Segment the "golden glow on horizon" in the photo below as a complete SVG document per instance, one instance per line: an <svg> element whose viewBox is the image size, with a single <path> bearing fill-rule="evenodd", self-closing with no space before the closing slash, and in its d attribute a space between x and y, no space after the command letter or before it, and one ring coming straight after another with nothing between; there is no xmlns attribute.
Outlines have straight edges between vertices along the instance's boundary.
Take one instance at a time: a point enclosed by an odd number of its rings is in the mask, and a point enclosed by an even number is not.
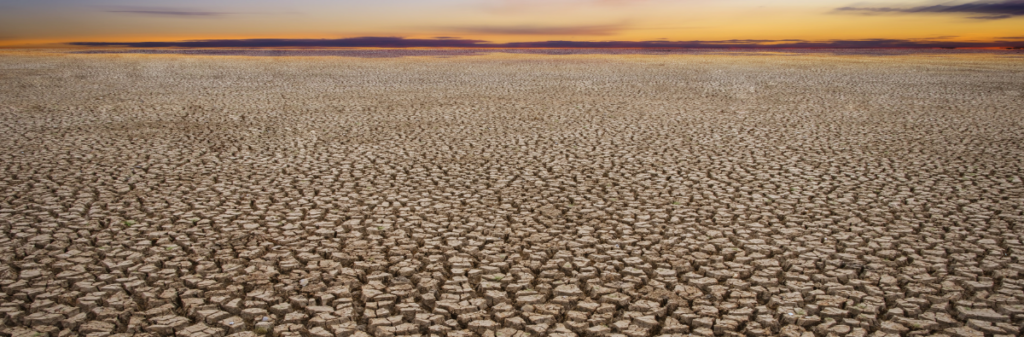
<svg viewBox="0 0 1024 337"><path fill-rule="evenodd" d="M945 41L950 42L988 42L1024 35L1019 33L1024 17L1011 17L1003 19L971 19L970 15L937 13L868 15L836 12L835 8L849 5L854 2L827 0L809 5L790 0L780 1L727 0L719 1L644 1L554 0L555 6L536 1L491 0L487 1L456 0L409 2L395 0L387 3L406 3L406 7L340 3L300 6L294 11L226 10L203 12L170 12L160 15L120 11L74 8L0 8L0 46L49 46L70 42L150 42L196 40L273 38L286 39L331 39L370 36L427 39L443 36L500 43L561 40L574 41L666 41L773 40L794 39L812 41L880 39Z"/></svg>

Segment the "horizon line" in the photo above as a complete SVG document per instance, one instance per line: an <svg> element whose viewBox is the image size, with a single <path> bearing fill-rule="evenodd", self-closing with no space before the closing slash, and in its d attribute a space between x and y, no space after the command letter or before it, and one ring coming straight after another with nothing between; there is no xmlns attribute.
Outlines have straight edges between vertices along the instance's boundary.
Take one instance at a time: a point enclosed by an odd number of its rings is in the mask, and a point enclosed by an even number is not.
<svg viewBox="0 0 1024 337"><path fill-rule="evenodd" d="M241 39L212 39L168 41L110 42L68 42L60 44L75 47L177 48L460 48L467 49L490 48L569 48L592 49L624 49L683 48L744 49L831 48L840 49L863 48L934 49L969 48L1005 48L1016 49L1024 47L1024 40L1000 40L984 42L964 42L915 39L849 39L816 41L792 39L776 40L758 40L748 39L669 41L662 40L646 41L579 41L557 40L526 42L493 43L485 40L448 38L442 39L408 39L400 37L381 37L368 36L361 37L334 39L287 39L265 38Z"/></svg>

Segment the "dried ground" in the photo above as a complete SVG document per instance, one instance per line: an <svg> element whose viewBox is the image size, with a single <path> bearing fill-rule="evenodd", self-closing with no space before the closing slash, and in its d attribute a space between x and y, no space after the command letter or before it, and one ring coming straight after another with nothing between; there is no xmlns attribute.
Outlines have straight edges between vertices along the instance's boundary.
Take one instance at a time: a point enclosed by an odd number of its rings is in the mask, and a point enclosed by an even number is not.
<svg viewBox="0 0 1024 337"><path fill-rule="evenodd" d="M1024 318L1024 111L1024 63L1019 55L631 55L482 55L445 58L256 57L149 55L68 55L6 51L0 59L0 336L250 336L627 337L668 336L1007 336L1019 334Z"/></svg>

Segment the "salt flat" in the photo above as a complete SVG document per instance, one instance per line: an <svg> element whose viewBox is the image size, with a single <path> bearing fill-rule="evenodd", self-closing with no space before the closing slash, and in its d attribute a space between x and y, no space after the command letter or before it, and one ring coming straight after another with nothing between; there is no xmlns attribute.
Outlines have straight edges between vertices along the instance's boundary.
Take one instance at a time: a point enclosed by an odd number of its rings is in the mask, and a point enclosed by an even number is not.
<svg viewBox="0 0 1024 337"><path fill-rule="evenodd" d="M571 337L724 336L991 336L1019 334L1024 318L1024 56L1008 53L743 53L547 55L497 52L393 57L121 54L9 51L0 56L0 335L305 336Z"/></svg>

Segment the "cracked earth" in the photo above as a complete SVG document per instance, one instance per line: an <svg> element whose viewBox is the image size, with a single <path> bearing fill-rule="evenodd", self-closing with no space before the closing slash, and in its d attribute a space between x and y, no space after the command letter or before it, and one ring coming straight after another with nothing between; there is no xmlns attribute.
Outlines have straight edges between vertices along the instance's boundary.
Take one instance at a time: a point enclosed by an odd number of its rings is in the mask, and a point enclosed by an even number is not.
<svg viewBox="0 0 1024 337"><path fill-rule="evenodd" d="M157 55L70 55L8 51L0 59L0 336L606 337L747 336L1015 336L1024 322L1024 110L1024 65L1019 56L991 55L556 55L480 55L445 58L254 57Z"/></svg>

